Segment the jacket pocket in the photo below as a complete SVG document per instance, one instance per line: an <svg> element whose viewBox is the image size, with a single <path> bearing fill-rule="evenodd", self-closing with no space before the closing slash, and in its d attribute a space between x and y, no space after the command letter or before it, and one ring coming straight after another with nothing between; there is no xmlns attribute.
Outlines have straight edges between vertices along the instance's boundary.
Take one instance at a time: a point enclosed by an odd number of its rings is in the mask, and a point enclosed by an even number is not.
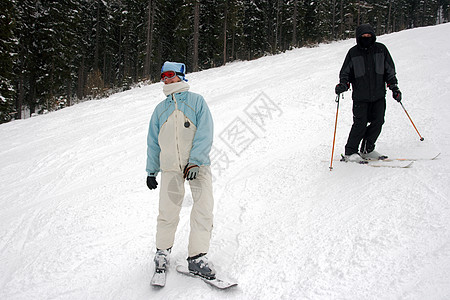
<svg viewBox="0 0 450 300"><path fill-rule="evenodd" d="M384 53L375 53L374 60L375 58L375 72L378 74L383 75L384 73Z"/></svg>
<svg viewBox="0 0 450 300"><path fill-rule="evenodd" d="M356 57L352 57L352 61L354 72L355 79L356 78L363 77L365 74L365 67L364 58L361 56L354 56Z"/></svg>

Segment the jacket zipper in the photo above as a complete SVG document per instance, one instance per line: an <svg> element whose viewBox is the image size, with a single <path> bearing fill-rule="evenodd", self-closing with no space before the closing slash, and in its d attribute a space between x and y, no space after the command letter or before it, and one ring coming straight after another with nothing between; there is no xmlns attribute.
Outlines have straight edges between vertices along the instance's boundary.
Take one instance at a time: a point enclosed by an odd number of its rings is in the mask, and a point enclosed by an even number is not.
<svg viewBox="0 0 450 300"><path fill-rule="evenodd" d="M172 95L175 105L175 139L177 151L178 155L177 154L178 163L180 170L181 172L182 170L181 161L181 157L179 144L178 125L178 108L177 101L173 93Z"/></svg>
<svg viewBox="0 0 450 300"><path fill-rule="evenodd" d="M374 70L375 66L374 55L375 54L371 53L370 49L365 50L365 59L366 69L368 72L367 77L368 75L369 81L369 100L370 102L374 101L374 96L373 83L375 80L372 75L376 71Z"/></svg>

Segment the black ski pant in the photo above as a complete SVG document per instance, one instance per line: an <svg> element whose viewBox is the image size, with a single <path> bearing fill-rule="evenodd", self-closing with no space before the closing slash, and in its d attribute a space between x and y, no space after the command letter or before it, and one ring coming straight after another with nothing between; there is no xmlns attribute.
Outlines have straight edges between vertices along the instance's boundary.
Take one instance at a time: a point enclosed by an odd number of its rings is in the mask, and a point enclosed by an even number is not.
<svg viewBox="0 0 450 300"><path fill-rule="evenodd" d="M353 124L345 148L345 155L350 155L358 152L359 143L361 143L361 153L369 153L375 149L375 143L382 130L382 126L384 123L384 119L386 107L386 100L385 98L372 102L367 102L353 101Z"/></svg>

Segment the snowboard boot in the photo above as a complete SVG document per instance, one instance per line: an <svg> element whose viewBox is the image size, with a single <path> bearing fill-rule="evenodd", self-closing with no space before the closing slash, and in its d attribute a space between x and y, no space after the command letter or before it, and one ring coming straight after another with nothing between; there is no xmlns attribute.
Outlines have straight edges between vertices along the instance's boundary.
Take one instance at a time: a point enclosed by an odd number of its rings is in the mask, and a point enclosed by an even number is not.
<svg viewBox="0 0 450 300"><path fill-rule="evenodd" d="M373 151L366 153L363 152L360 154L363 159L368 160L383 160L388 158L388 156L383 155L378 152L374 150Z"/></svg>
<svg viewBox="0 0 450 300"><path fill-rule="evenodd" d="M365 159L361 157L358 153L353 153L355 154L348 155L344 155L342 159L344 161L350 162L363 163L365 162Z"/></svg>
<svg viewBox="0 0 450 300"><path fill-rule="evenodd" d="M155 266L155 272L157 273L161 273L166 271L168 263L169 263L169 257L171 250L172 249L162 250L158 249L156 253L154 258Z"/></svg>
<svg viewBox="0 0 450 300"><path fill-rule="evenodd" d="M197 275L209 280L211 280L215 279L215 270L212 264L213 263L208 262L208 258L206 257L206 253L203 253L193 257L190 257L187 259L189 272L195 275Z"/></svg>

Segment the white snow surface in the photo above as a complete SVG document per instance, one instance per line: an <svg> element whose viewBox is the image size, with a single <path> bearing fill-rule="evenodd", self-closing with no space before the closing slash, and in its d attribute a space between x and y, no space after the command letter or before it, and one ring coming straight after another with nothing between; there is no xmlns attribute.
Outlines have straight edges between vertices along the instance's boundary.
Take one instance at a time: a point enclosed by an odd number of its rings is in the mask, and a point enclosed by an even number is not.
<svg viewBox="0 0 450 300"><path fill-rule="evenodd" d="M188 74L191 90L204 96L213 115L215 126L213 165L215 204L215 221L209 257L221 277L238 280L239 286L226 291L216 290L200 280L177 274L176 263L185 263L192 198L188 192L184 202L165 289L153 289L149 284L152 273L159 191L149 191L145 184L146 138L149 119L155 106L164 99L161 83L143 86L96 101L86 102L45 115L0 125L0 299L450 299L450 92L450 23L431 27L413 29L377 37L389 49L395 62L404 105L425 141L421 141L401 106L387 93L386 123L377 144L378 151L391 157L427 157L440 152L440 159L416 161L411 168L376 168L335 161L333 171L329 170L335 119L337 108L334 91L339 71L348 49L356 43L353 39L299 49L251 61L231 63L219 68ZM352 123L351 96L348 91L340 102L335 153L336 158L342 153Z"/></svg>

